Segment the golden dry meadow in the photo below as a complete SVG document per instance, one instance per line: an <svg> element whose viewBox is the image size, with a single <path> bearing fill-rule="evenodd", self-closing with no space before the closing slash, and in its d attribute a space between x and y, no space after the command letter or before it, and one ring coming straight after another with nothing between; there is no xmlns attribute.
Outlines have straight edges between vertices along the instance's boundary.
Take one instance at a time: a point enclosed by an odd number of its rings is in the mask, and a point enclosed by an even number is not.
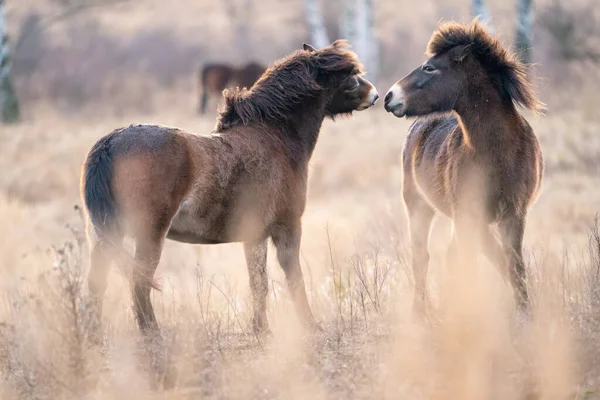
<svg viewBox="0 0 600 400"><path fill-rule="evenodd" d="M168 241L156 276L163 289L151 295L165 342L154 347L142 341L132 315L129 283L113 268L104 305L104 343L100 348L87 345L86 282L88 259L79 193L80 168L88 150L103 134L132 123L159 123L206 134L214 128L215 110L203 117L196 113L196 69L205 59L240 60L229 44L228 19L221 2L140 0L109 7L99 7L56 23L35 39L47 56L28 73L14 73L24 112L22 123L0 126L0 299L0 399L76 398L103 399L161 398L172 399L600 399L600 239L596 217L600 209L599 161L600 150L599 67L592 62L558 60L551 49L556 45L544 29L537 27L534 51L536 82L540 99L549 105L545 116L526 115L542 144L546 169L541 195L530 211L524 240L533 309L528 319L515 312L511 291L494 267L485 260L461 272L449 273L444 262L450 231L449 219L437 217L430 239L431 260L428 280L433 299L430 319L423 323L412 318L411 251L402 194L401 148L411 121L386 114L381 103L354 116L324 123L310 166L308 205L303 220L301 259L310 302L324 331L311 336L301 328L288 295L283 274L270 246L268 315L273 334L259 338L252 333L248 276L241 245L195 246ZM382 73L376 84L380 95L424 59L425 44L440 19L469 20L468 1L406 1L376 0L377 31L382 43ZM255 1L250 39L251 54L267 63L299 47L306 38L302 1ZM29 12L48 18L60 9L52 1L7 1L9 28L17 32ZM495 30L507 44L512 40L514 20L513 3L490 2ZM337 2L325 2L326 20L335 22ZM544 14L553 2L537 1L536 16ZM33 42L24 41L20 53L23 60ZM582 0L568 4L581 8L589 4Z"/></svg>

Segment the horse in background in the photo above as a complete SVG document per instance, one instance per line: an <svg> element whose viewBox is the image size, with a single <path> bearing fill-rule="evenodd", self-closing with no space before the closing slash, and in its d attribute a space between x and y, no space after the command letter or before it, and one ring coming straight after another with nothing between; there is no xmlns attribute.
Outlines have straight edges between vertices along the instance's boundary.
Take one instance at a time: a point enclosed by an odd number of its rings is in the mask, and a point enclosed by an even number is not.
<svg viewBox="0 0 600 400"><path fill-rule="evenodd" d="M241 67L237 68L227 64L221 63L212 63L206 64L200 69L198 83L200 94L198 110L200 114L205 114L207 105L210 97L220 97L224 89L234 87L246 88L250 89L265 71L266 67L259 63L255 62L251 62Z"/></svg>

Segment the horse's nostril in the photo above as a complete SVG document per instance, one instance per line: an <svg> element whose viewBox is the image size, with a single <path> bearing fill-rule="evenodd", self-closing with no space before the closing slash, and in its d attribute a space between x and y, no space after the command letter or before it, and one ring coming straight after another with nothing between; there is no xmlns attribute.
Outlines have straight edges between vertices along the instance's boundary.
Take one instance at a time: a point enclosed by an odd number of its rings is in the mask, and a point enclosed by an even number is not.
<svg viewBox="0 0 600 400"><path fill-rule="evenodd" d="M379 95L377 94L376 93L372 102L372 104L375 104L379 98Z"/></svg>
<svg viewBox="0 0 600 400"><path fill-rule="evenodd" d="M390 90L386 95L384 101L386 104L390 101L392 96L392 92Z"/></svg>

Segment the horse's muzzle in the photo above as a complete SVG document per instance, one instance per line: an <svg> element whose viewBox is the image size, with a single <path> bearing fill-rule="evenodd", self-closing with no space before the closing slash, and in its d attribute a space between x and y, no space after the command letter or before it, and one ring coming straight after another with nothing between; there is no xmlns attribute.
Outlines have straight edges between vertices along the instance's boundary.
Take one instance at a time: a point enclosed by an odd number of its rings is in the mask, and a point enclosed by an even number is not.
<svg viewBox="0 0 600 400"><path fill-rule="evenodd" d="M397 117L401 118L405 115L404 106L405 102L405 98L404 93L401 87L397 84L393 85L387 93L384 99L384 107L387 112L391 112Z"/></svg>

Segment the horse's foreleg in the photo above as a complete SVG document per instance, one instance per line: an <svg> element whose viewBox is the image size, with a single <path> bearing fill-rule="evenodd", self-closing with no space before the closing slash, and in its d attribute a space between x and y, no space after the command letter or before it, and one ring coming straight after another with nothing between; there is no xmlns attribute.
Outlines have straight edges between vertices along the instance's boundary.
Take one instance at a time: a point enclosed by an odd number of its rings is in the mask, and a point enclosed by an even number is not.
<svg viewBox="0 0 600 400"><path fill-rule="evenodd" d="M292 224L279 227L272 236L273 242L276 248L278 260L285 273L288 286L298 314L300 319L304 325L311 329L318 329L318 326L311 311L308 301L303 277L299 261L299 257L301 234L301 225L299 220Z"/></svg>
<svg viewBox="0 0 600 400"><path fill-rule="evenodd" d="M498 270L502 277L508 282L509 280L509 276L507 266L508 262L501 242L497 239L492 230L492 226L488 226L488 229L482 229L482 248L485 256Z"/></svg>
<svg viewBox="0 0 600 400"><path fill-rule="evenodd" d="M134 268L132 279L132 294L134 305L134 312L140 331L147 332L153 331L158 332L158 326L150 298L150 293L152 286L152 280L160 259L164 239L161 234L152 235L143 235L136 239L136 243L135 258L136 264Z"/></svg>
<svg viewBox="0 0 600 400"><path fill-rule="evenodd" d="M522 247L525 225L525 217L511 216L501 221L499 225L502 238L504 252L507 259L511 283L515 294L515 298L518 305L521 309L527 308L529 300L528 295L526 281L526 272L522 252Z"/></svg>
<svg viewBox="0 0 600 400"><path fill-rule="evenodd" d="M422 200L418 202L407 202L407 206L409 217L409 222L412 250L412 264L415 283L413 307L413 312L422 315L426 314L428 300L427 289L427 274L429 261L430 257L428 247L428 239L431 225L434 215L434 210Z"/></svg>
<svg viewBox="0 0 600 400"><path fill-rule="evenodd" d="M269 331L266 310L266 303L268 291L268 279L266 267L267 255L267 240L255 243L244 242L244 250L249 276L249 280L253 304L253 329L255 333L261 333Z"/></svg>
<svg viewBox="0 0 600 400"><path fill-rule="evenodd" d="M429 261L430 257L428 247L428 241L431 224L435 214L435 210L431 207L418 191L413 174L411 159L405 154L403 159L404 169L403 196L409 219L409 223L412 252L412 265L415 285L414 290L413 314L418 315L425 315L427 310L428 297L427 292L427 274Z"/></svg>
<svg viewBox="0 0 600 400"><path fill-rule="evenodd" d="M482 238L484 232L487 232L488 227L484 219L474 213L463 213L457 215L453 221L453 234L447 257L448 266L454 279L459 279L460 284L466 284L470 281L477 270L477 258L484 248Z"/></svg>

